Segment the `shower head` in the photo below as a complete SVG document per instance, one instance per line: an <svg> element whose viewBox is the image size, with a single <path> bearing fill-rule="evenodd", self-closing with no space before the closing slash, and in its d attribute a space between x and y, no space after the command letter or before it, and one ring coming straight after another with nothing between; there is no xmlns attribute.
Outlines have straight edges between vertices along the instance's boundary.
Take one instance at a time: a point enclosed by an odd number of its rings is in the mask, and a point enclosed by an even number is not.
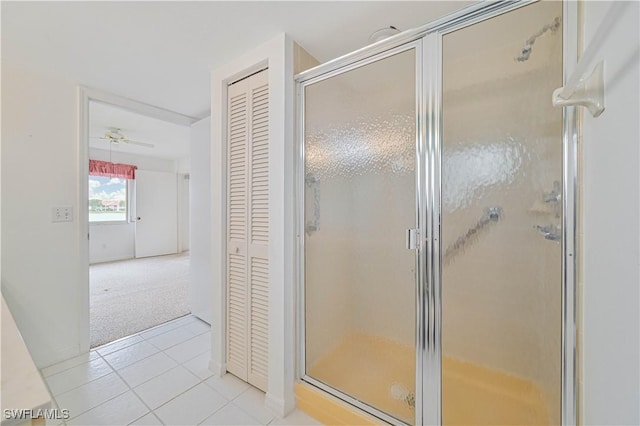
<svg viewBox="0 0 640 426"><path fill-rule="evenodd" d="M520 62L524 62L528 60L532 51L533 45L537 39L548 31L554 33L560 28L561 22L560 17L556 17L552 23L546 25L536 33L529 38L525 43L521 50L519 55L514 59Z"/></svg>

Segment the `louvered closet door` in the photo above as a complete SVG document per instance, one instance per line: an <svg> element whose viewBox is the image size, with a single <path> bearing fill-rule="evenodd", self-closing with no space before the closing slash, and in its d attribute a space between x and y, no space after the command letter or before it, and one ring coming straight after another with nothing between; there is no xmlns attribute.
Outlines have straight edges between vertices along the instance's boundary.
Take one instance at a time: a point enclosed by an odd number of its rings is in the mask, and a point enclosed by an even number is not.
<svg viewBox="0 0 640 426"><path fill-rule="evenodd" d="M227 275L228 279L227 300L227 371L266 391L267 383L268 349L268 171L269 140L268 115L268 76L266 70L229 86L228 109L229 113L228 132L228 254Z"/></svg>
<svg viewBox="0 0 640 426"><path fill-rule="evenodd" d="M269 117L268 102L268 75L266 70L250 78L250 105L248 117L250 117L249 148L249 197L248 210L250 227L248 240L250 299L248 381L257 387L267 391L268 343L268 245L269 229L268 192L269 132L268 121Z"/></svg>
<svg viewBox="0 0 640 426"><path fill-rule="evenodd" d="M247 114L248 106L245 80L229 87L228 111L229 115L228 128L227 191L228 197L227 204L228 208L227 229L228 240L227 275L227 370L242 379L247 380L247 319L248 315L247 304L247 276L246 272L247 258L247 248L246 244L247 232L247 145L248 137Z"/></svg>

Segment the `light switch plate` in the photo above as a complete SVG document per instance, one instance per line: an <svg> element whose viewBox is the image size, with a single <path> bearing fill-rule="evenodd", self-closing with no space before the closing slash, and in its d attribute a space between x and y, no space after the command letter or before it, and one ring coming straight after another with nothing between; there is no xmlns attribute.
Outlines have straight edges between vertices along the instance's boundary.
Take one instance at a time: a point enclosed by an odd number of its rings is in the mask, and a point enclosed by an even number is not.
<svg viewBox="0 0 640 426"><path fill-rule="evenodd" d="M58 206L56 207L52 207L52 222L56 223L57 222L73 222L73 208L70 206Z"/></svg>

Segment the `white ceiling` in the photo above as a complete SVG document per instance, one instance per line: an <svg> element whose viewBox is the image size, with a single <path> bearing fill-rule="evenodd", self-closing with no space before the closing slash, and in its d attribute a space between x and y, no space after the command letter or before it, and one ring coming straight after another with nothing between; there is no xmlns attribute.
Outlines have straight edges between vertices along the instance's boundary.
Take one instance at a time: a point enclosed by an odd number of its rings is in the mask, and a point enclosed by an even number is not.
<svg viewBox="0 0 640 426"><path fill-rule="evenodd" d="M170 159L181 159L189 157L190 131L189 127L153 118L114 106L98 102L91 102L89 114L90 130L89 147L115 152L125 152L150 157ZM104 137L111 127L121 128L121 134L130 140L153 144L153 148L127 143L112 143L99 137Z"/></svg>
<svg viewBox="0 0 640 426"><path fill-rule="evenodd" d="M2 61L28 69L38 70L66 78L91 87L197 118L206 116L210 108L209 71L284 31L321 62L334 58L364 46L370 34L380 28L393 25L403 30L419 26L465 6L471 2L456 1L440 2L433 1L327 2L288 1L230 2L217 1L171 2L13 2L1 1Z"/></svg>

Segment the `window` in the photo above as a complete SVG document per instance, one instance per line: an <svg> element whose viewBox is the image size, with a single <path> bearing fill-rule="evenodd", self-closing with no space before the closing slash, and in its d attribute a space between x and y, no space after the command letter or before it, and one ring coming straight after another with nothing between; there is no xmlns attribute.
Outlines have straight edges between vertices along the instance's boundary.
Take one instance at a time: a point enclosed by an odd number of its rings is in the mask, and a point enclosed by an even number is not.
<svg viewBox="0 0 640 426"><path fill-rule="evenodd" d="M129 202L129 194L130 184L134 182L136 165L121 164L91 159L89 161L89 179L88 183L89 191L89 222L126 222L128 218Z"/></svg>
<svg viewBox="0 0 640 426"><path fill-rule="evenodd" d="M127 221L128 205L128 179L118 177L114 177L90 175L88 183L89 191L89 222L110 222Z"/></svg>

